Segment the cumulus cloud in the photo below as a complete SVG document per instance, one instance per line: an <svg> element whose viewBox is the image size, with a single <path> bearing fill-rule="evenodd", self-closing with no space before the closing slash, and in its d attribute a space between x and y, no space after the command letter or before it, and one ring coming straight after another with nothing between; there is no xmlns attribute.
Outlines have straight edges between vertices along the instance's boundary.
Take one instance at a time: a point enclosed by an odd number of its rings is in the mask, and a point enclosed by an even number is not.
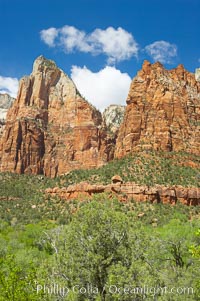
<svg viewBox="0 0 200 301"><path fill-rule="evenodd" d="M169 42L163 41L157 41L145 47L145 49L148 55L152 57L154 61L158 61L162 63L164 63L171 64L173 60L177 55L177 46L174 44L170 44Z"/></svg>
<svg viewBox="0 0 200 301"><path fill-rule="evenodd" d="M108 66L98 72L93 72L86 67L81 68L77 66L73 66L71 70L71 77L81 94L96 107L102 111L110 104L120 104L124 105L127 97L131 81L130 77L127 73L123 73L119 70L114 67Z"/></svg>
<svg viewBox="0 0 200 301"><path fill-rule="evenodd" d="M17 78L6 77L0 76L0 93L5 94L3 93L8 93L10 96L15 97L17 96L18 88L19 83Z"/></svg>
<svg viewBox="0 0 200 301"><path fill-rule="evenodd" d="M126 31L120 27L117 30L112 27L110 27L105 30L97 29L89 36L89 40L93 48L93 52L106 54L108 57L108 63L114 63L117 61L122 61L130 58L133 56L137 56L138 52L138 45L131 34Z"/></svg>
<svg viewBox="0 0 200 301"><path fill-rule="evenodd" d="M57 44L58 46L61 45L63 46L65 51L69 53L74 51L87 52L92 52L92 47L87 41L87 36L85 32L77 29L75 27L66 25L60 29L58 29L59 33L59 40Z"/></svg>
<svg viewBox="0 0 200 301"><path fill-rule="evenodd" d="M54 44L56 38L58 34L58 30L57 29L52 27L53 28L46 29L48 30L43 30L40 32L41 40L45 42L48 46L53 47L55 46L55 42Z"/></svg>
<svg viewBox="0 0 200 301"><path fill-rule="evenodd" d="M53 47L55 46L60 47L67 53L78 51L88 53L95 55L103 54L107 56L107 61L109 64L113 64L117 62L129 59L133 56L137 56L139 48L137 43L134 38L132 34L120 27L116 29L112 27L109 27L105 30L97 28L92 33L87 33L76 28L72 26L65 25L64 27L58 29L54 28L45 29L40 32L40 37L48 46Z"/></svg>

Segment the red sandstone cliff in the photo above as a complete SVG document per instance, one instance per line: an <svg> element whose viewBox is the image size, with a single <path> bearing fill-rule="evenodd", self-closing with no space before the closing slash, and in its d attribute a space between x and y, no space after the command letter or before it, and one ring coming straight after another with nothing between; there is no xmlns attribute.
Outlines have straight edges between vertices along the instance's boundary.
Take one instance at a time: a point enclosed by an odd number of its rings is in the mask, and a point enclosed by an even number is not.
<svg viewBox="0 0 200 301"><path fill-rule="evenodd" d="M200 155L200 84L194 74L187 72L181 64L174 70L167 70L159 63L151 64L145 60L142 68L132 82L128 96L124 119L119 129L116 146L115 141L111 139L103 126L104 123L100 112L82 98L71 79L51 61L41 56L34 63L32 74L21 79L17 98L7 113L6 125L0 141L0 171L8 171L22 173L42 174L52 177L68 172L74 169L99 167L112 159L115 145L115 157L120 158L131 152L142 150L185 151Z"/></svg>
<svg viewBox="0 0 200 301"><path fill-rule="evenodd" d="M120 201L124 202L129 201L132 199L141 202L149 201L153 203L161 203L176 204L178 201L185 205L194 205L192 206L200 205L200 188L190 187L174 186L170 186L158 185L151 187L144 185L139 185L133 182L121 183L114 183L106 185L92 185L86 182L81 182L81 183L68 186L69 187L58 188L60 187L49 188L45 191L47 195L57 196L66 200L75 199L83 200L92 198L96 194L106 193L111 196L117 196Z"/></svg>
<svg viewBox="0 0 200 301"><path fill-rule="evenodd" d="M102 128L102 118L100 112L82 98L71 79L51 61L41 56L34 63L32 74L21 79L20 86L17 98L7 114L6 126L0 144L0 171L10 171L20 173L44 174L53 177L58 174L62 174L74 169L81 168L88 168L101 166L110 159L112 147L109 143L105 132Z"/></svg>
<svg viewBox="0 0 200 301"><path fill-rule="evenodd" d="M124 120L120 128L117 140L115 152L115 157L120 158L131 152L134 152L142 149L149 150L178 151L182 150L187 152L191 152L200 156L200 83L195 79L195 75L186 71L182 65L172 70L167 70L159 63L151 64L147 61L145 61L141 70L133 80L130 89L127 100L127 105Z"/></svg>

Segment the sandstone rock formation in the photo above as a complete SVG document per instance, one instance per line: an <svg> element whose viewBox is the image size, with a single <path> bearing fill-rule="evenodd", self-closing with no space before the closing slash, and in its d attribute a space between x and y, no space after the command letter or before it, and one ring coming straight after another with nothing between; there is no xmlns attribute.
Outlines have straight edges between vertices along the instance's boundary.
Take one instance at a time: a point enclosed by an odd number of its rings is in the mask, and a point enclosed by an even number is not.
<svg viewBox="0 0 200 301"><path fill-rule="evenodd" d="M6 115L8 110L11 106L12 104L15 100L16 99L7 94L1 94L0 92L0 120L4 120L6 119Z"/></svg>
<svg viewBox="0 0 200 301"><path fill-rule="evenodd" d="M55 197L56 196L66 200L70 200L74 199L85 200L91 199L94 194L108 193L112 196L116 196L119 200L124 202L129 201L132 199L136 201L142 202L149 201L153 203L166 203L174 205L178 202L187 205L200 205L200 188L196 188L194 187L188 188L180 186L175 186L167 187L163 185L158 185L151 187L143 185L143 186L131 182L123 183L114 183L106 185L92 185L86 182L81 182L81 183L61 188L58 187L46 189L45 194Z"/></svg>
<svg viewBox="0 0 200 301"><path fill-rule="evenodd" d="M110 132L114 134L118 134L117 133L122 122L124 117L125 110L125 106L119 105L110 105L109 107L104 110L103 115L103 120L105 124L105 125Z"/></svg>
<svg viewBox="0 0 200 301"><path fill-rule="evenodd" d="M120 158L130 153L142 150L185 151L200 155L200 82L198 82L198 71L195 75L186 71L182 65L172 70L166 70L160 63L150 64L147 60L133 81L128 95L126 109L122 106L111 106L104 111L103 118L99 111L83 99L71 79L51 61L41 56L34 63L32 74L21 79L17 98L7 113L6 125L0 140L0 171L10 171L20 173L42 174L52 177L63 174L75 169L86 168L95 168L103 165L114 157Z"/></svg>
<svg viewBox="0 0 200 301"><path fill-rule="evenodd" d="M113 184L120 183L120 184L124 182L123 181L122 179L119 175L115 175L111 178L113 179L111 179Z"/></svg>
<svg viewBox="0 0 200 301"><path fill-rule="evenodd" d="M130 89L127 100L127 105L123 122L119 130L115 152L115 157L120 158L131 152L142 150L182 151L190 152L200 156L200 83L196 81L194 74L186 71L182 64L176 68L171 70L167 70L159 63L151 64L147 61L145 61L141 70L133 80Z"/></svg>
<svg viewBox="0 0 200 301"><path fill-rule="evenodd" d="M102 165L110 159L112 155L112 145L106 135L106 133L102 127L102 116L96 109L83 99L70 78L51 61L39 56L34 63L33 70L31 75L21 79L17 98L13 105L9 110L7 114L6 126L1 139L0 148L0 171L9 171L21 173L43 174L51 177L68 172L73 169L98 167Z"/></svg>
<svg viewBox="0 0 200 301"><path fill-rule="evenodd" d="M196 81L200 82L200 68L197 68L195 71L195 77Z"/></svg>
<svg viewBox="0 0 200 301"><path fill-rule="evenodd" d="M6 116L8 110L11 106L15 99L10 96L11 95L5 94L1 94L0 92L0 138L1 138L5 126L5 122Z"/></svg>

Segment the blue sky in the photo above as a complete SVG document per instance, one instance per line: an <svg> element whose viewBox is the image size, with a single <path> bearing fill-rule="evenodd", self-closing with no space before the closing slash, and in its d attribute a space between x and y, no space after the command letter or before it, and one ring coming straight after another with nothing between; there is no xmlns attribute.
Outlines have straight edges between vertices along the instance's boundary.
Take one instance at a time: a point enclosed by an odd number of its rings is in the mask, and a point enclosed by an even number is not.
<svg viewBox="0 0 200 301"><path fill-rule="evenodd" d="M168 68L173 68L182 62L186 69L192 72L200 65L200 28L199 24L200 16L200 0L194 0L137 0L103 0L99 1L95 0L36 0L32 1L24 0L0 0L0 90L16 94L17 84L17 79L31 72L34 59L41 54L48 58L56 61L57 65L73 78L80 91L96 105L101 108L112 102L124 103L127 94L131 79L141 67L143 60L147 59L152 62L159 60Z"/></svg>

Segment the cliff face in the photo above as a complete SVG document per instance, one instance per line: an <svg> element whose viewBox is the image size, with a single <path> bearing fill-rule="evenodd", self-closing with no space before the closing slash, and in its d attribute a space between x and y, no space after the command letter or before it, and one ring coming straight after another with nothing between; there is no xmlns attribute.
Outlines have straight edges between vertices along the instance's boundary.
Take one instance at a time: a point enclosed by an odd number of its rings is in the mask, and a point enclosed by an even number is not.
<svg viewBox="0 0 200 301"><path fill-rule="evenodd" d="M111 105L105 109L103 113L103 120L107 129L112 133L115 134L117 134L118 131L124 117L125 107L126 106L118 105Z"/></svg>
<svg viewBox="0 0 200 301"><path fill-rule="evenodd" d="M6 115L8 110L11 106L12 104L15 100L16 99L7 94L1 94L0 92L0 120L4 120L6 119Z"/></svg>
<svg viewBox="0 0 200 301"><path fill-rule="evenodd" d="M116 196L120 201L125 202L129 201L133 199L137 201L142 202L149 201L153 203L165 203L174 205L179 202L185 205L190 205L195 206L200 205L200 188L192 187L188 188L180 186L171 186L158 185L151 187L145 185L141 186L133 182L111 184L105 185L92 185L86 182L81 182L81 183L68 186L69 187L58 188L60 187L49 188L45 191L47 195L58 196L66 200L75 199L84 200L85 198L90 199L96 194L107 193L111 196Z"/></svg>
<svg viewBox="0 0 200 301"><path fill-rule="evenodd" d="M10 107L14 101L15 99L10 96L11 95L5 94L0 94L0 139L1 137L2 136L5 125L5 121L7 112Z"/></svg>
<svg viewBox="0 0 200 301"><path fill-rule="evenodd" d="M195 71L195 77L196 81L199 81L200 83L200 68L197 68Z"/></svg>
<svg viewBox="0 0 200 301"><path fill-rule="evenodd" d="M83 99L72 81L54 63L41 56L34 63L32 74L21 79L17 98L13 105L8 111L5 129L2 136L0 146L0 171L10 171L20 173L30 173L37 174L41 173L51 177L68 172L73 169L97 167L102 165L110 159L110 145L105 132L102 126L102 118L100 112Z"/></svg>
<svg viewBox="0 0 200 301"><path fill-rule="evenodd" d="M70 78L51 61L41 56L34 63L32 74L21 79L17 98L7 113L6 125L1 138L0 132L0 171L8 171L22 173L42 174L52 177L63 174L75 169L86 168L95 168L101 166L114 157L119 158L129 153L142 150L185 151L200 155L200 84L197 71L195 75L186 71L182 65L172 70L167 70L159 63L151 64L145 60L142 69L138 73L131 85L124 114L124 107L110 106L104 113L102 118L101 113L83 99Z"/></svg>
<svg viewBox="0 0 200 301"><path fill-rule="evenodd" d="M115 157L120 158L131 152L142 150L183 151L189 152L200 155L200 83L195 79L195 75L186 71L181 64L176 69L170 70L165 70L163 66L159 63L151 64L147 61L145 61L142 68L132 82L127 100L127 105L123 122L120 128L115 151Z"/></svg>

